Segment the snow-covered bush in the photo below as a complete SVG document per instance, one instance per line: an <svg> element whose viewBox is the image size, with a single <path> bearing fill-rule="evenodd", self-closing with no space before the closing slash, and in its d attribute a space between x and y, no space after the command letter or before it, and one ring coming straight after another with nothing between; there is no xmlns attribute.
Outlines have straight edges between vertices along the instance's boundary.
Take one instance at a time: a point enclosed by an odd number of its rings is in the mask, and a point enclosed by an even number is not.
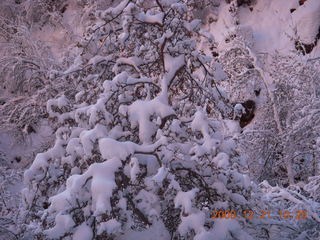
<svg viewBox="0 0 320 240"><path fill-rule="evenodd" d="M1 38L4 42L1 43L1 56L0 61L1 63L0 70L2 78L0 83L2 99L1 110L1 118L0 122L1 128L17 128L21 130L32 127L45 115L44 106L40 99L47 99L55 96L54 90L51 85L47 74L51 68L58 68L58 67L45 45L32 39L31 31L25 23L26 19L22 14L24 9L21 5L14 4L7 4L4 12L0 16L0 25L2 26L0 32ZM9 12L11 15L7 16Z"/></svg>
<svg viewBox="0 0 320 240"><path fill-rule="evenodd" d="M276 85L274 92L275 96L275 105L279 116L279 120L282 131L281 138L282 156L288 164L292 164L292 177L291 182L296 181L306 181L308 177L316 175L318 171L317 163L319 158L319 152L316 145L316 141L320 131L317 127L319 124L319 95L319 70L317 67L319 63L302 62L298 57L283 57L275 56L271 67L279 72L272 76L275 80L282 79Z"/></svg>
<svg viewBox="0 0 320 240"><path fill-rule="evenodd" d="M229 236L237 234L244 239L251 239L237 221L233 221L223 231L218 228L219 221L210 221L210 212L215 209L228 209L241 210L250 207L252 185L245 172L247 168L235 150L235 143L232 139L234 128L238 123L231 120L224 122L220 117L230 112L223 92L215 82L215 63L211 56L206 56L197 51L197 33L201 23L189 15L190 1L171 3L156 1L151 9L145 1L124 1L116 7L96 12L97 22L87 29L87 38L78 44L82 52L71 67L62 75L79 83L80 91L75 95L64 95L48 101L47 110L49 117L56 120L60 126L57 130L55 145L47 151L37 155L33 163L23 176L28 187L23 191L25 205L29 209L27 220L37 222L37 237L57 238L92 239L127 239L139 233L146 235L159 233L159 239L168 239L170 235L178 239L204 239L214 235ZM213 44L214 39L209 37L208 42Z"/></svg>
<svg viewBox="0 0 320 240"><path fill-rule="evenodd" d="M58 61L54 56L54 52L43 36L48 32L64 27L67 28L66 23L62 21L62 11L67 5L62 1L28 1L18 2L5 2L1 3L0 19L0 31L1 45L0 70L2 78L0 84L0 129L12 129L16 132L17 140L22 140L18 136L23 134L27 135L36 130L41 120L47 116L45 109L45 102L49 99L63 93L70 94L70 90L74 90L74 83L61 78L57 78L63 64L67 64L72 58L70 54ZM44 31L46 33L39 34L40 31ZM71 37L65 34L66 38Z"/></svg>
<svg viewBox="0 0 320 240"><path fill-rule="evenodd" d="M265 105L271 113L271 137L275 142L279 119L272 119L274 99L270 96L255 58L240 37L239 44L223 53L219 63L211 56L199 50L199 45L205 44L215 49L214 37L200 28L200 20L194 19L195 1L146 1L142 0L130 1L124 0L112 8L91 11L92 24L86 28L84 38L78 42L76 51L78 55L65 71L50 72L49 76L62 84L70 83L72 87L46 102L48 117L57 125L55 145L47 151L37 154L33 163L24 173L24 180L27 187L23 190L23 199L26 210L26 224L35 234L34 239L199 239L254 239L272 235L273 240L283 231L283 239L314 235L314 231L298 236L303 230L316 226L317 178L312 179L301 195L298 188L288 191L278 187L272 187L266 181L258 186L250 180L248 166L235 141L240 135L239 121L233 120L233 105L249 99L265 97ZM293 230L277 216L272 219L209 219L213 210L233 210L239 213L245 210L259 211L267 206L272 210L287 207L294 210L302 206L308 210L307 224L294 225ZM314 202L304 199L305 192L312 194ZM240 29L240 34L251 34L245 29ZM230 87L226 93L221 86ZM237 36L229 35L237 41Z"/></svg>

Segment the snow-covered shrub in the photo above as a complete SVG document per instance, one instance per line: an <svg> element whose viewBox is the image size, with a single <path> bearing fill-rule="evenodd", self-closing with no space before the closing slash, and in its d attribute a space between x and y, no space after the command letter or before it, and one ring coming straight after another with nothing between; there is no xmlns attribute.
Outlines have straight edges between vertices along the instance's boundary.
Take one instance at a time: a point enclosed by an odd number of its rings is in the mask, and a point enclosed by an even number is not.
<svg viewBox="0 0 320 240"><path fill-rule="evenodd" d="M41 36L37 31L46 25L45 32L58 26L62 25L62 14L60 10L65 6L64 1L25 1L18 3L2 3L2 10L0 13L0 36L3 41L1 44L0 70L2 78L0 84L1 101L0 110L0 129L15 128L17 136L24 132L27 135L37 129L37 125L41 119L46 118L45 103L48 99L63 93L70 94L70 89L74 90L74 83L66 78L60 78L61 63L67 64L70 59L70 55L58 60L52 55L54 54L47 43L37 39ZM42 20L38 20L33 18L41 18Z"/></svg>
<svg viewBox="0 0 320 240"><path fill-rule="evenodd" d="M319 87L319 71L317 67L317 63L304 62L300 59L294 56L283 57L275 56L272 64L272 68L277 69L278 73L272 76L275 80L279 79L274 91L275 96L274 101L279 117L280 125L283 131L281 135L281 142L283 159L287 159L292 166L293 173L291 181L306 181L308 177L316 175L318 170L317 164L319 157L319 152L316 145L316 141L320 131L317 127L319 124L319 95L318 91Z"/></svg>
<svg viewBox="0 0 320 240"><path fill-rule="evenodd" d="M211 56L206 56L197 51L196 35L201 23L189 15L190 1L169 4L165 1L156 1L153 8L148 8L148 1L123 1L117 7L96 12L97 22L87 29L87 36L78 45L81 51L74 64L61 75L78 82L80 91L74 95L63 95L47 102L47 113L61 126L57 129L55 145L47 151L37 155L33 163L25 173L24 180L28 187L23 192L25 206L29 209L27 221L36 221L37 238L61 239L73 237L73 239L126 239L136 236L160 234L158 239L167 239L171 236L177 239L204 239L214 235L229 236L238 234L244 239L251 239L242 228L243 222L232 221L223 231L219 229L219 220L210 220L211 211L215 209L229 209L240 210L250 207L253 187L246 173L247 167L235 150L235 143L231 138L233 133L227 127L239 124L235 121L224 122L220 117L231 111L222 89L217 86L214 78L216 65ZM208 39L212 44L214 39Z"/></svg>
<svg viewBox="0 0 320 240"><path fill-rule="evenodd" d="M0 124L1 128L14 127L21 130L30 126L34 126L38 121L45 114L42 101L40 99L53 97L55 95L48 82L47 72L53 67L57 68L47 49L40 43L32 40L30 28L20 23L26 19L21 16L22 7L17 7L13 5L8 5L8 7L13 13L14 17L8 19L4 15L0 16L0 25L6 27L1 27L0 34L2 38L5 42L1 44L1 56L0 61L1 63L0 70L2 78L0 84L0 91L3 98L3 102L0 106L1 117Z"/></svg>
<svg viewBox="0 0 320 240"><path fill-rule="evenodd" d="M316 199L317 179L311 179L304 193L299 195L300 188L285 190L280 187L272 187L265 181L259 187L250 180L248 166L235 141L241 132L238 121L232 120L233 104L260 97L265 97L266 121L271 120L265 127L271 130L270 138L275 145L282 135L276 135L279 119L273 119L273 99L268 95L260 69L248 46L243 43L241 37L238 45L223 53L219 64L212 57L198 50L199 39L211 47L215 47L214 38L200 29L200 21L192 17L196 1L140 1L122 1L113 8L95 10L90 14L93 24L87 27L84 37L77 45L79 54L65 71L52 72L49 76L62 83L71 83L72 88L47 101L46 111L57 127L55 144L48 150L37 155L32 165L24 172L24 180L27 187L23 190L23 199L26 210L26 224L35 234L34 239L203 239L257 239L270 236L274 239L281 233L284 239L315 235L315 230L298 236L303 230L314 227L319 220L315 214L317 203L303 199L308 192ZM245 210L259 211L267 207L272 211L286 208L296 209L300 206L307 208L309 214L305 224L295 225L293 229L278 217L261 221L254 219L209 219L213 210L233 210L239 213ZM228 86L228 80L231 86L226 93L220 85ZM222 76L222 64L225 70L224 77L217 80L217 76ZM267 154L270 149L262 148L263 154ZM251 33L242 29L239 34Z"/></svg>

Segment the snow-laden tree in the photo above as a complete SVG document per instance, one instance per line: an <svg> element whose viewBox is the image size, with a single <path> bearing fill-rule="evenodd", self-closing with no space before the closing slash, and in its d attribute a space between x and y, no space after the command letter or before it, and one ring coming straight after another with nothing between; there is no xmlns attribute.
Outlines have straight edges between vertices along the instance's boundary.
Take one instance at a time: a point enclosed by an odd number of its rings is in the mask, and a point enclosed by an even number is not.
<svg viewBox="0 0 320 240"><path fill-rule="evenodd" d="M260 103L258 106L260 110L254 126L244 133L241 138L244 139L243 145L246 149L250 142L253 150L245 152L251 154L251 159L256 159L256 162L260 162L261 171L258 171L259 181L267 179L274 184L279 184L285 186L299 182L306 182L309 177L318 175L319 171L319 150L316 144L319 134L318 123L319 117L319 95L318 91L319 73L317 67L317 63L311 63L293 55L283 57L277 56L270 56L271 61L269 69L265 69L262 79L269 81L266 85L268 90L267 94L268 98L263 100L260 95L258 99Z"/></svg>
<svg viewBox="0 0 320 240"><path fill-rule="evenodd" d="M199 43L214 47L214 37L200 28L202 22L192 17L198 1L123 1L115 7L91 12L93 24L87 27L84 38L77 45L77 56L71 66L64 71L51 71L52 81L73 83L74 89L46 102L49 118L56 124L56 140L53 147L37 155L33 163L23 176L27 186L23 191L23 198L26 209L26 223L29 229L35 233L34 239L75 239L79 240L102 239L260 239L266 236L275 240L279 234L285 239L307 236L316 232L301 234L304 230L315 226L319 218L316 214L317 178L312 179L305 191L313 195L312 201L297 193L296 189L290 191L270 186L267 182L257 185L250 180L248 167L244 158L238 151L235 139L240 131L239 121L232 120L234 99L228 96L220 85L222 69L220 64L226 64L226 75L232 81L234 75L241 79L238 66L248 68L246 72L253 78L259 75L250 65L254 60L246 61L251 52L243 48L243 59L237 59L230 65L222 59L220 63L214 62L213 57L198 50ZM252 210L258 213L267 207L271 211L289 207L293 210L303 207L308 211L307 223L303 225L293 220L284 222L277 215L270 219L209 219L213 210L233 210L242 215L242 211ZM258 89L250 89L255 96ZM238 93L230 89L234 97ZM236 7L234 0L230 7Z"/></svg>
<svg viewBox="0 0 320 240"><path fill-rule="evenodd" d="M260 70L255 57L251 51L252 43L252 33L248 27L243 26L239 26L229 32L224 41L224 49L220 54L218 60L221 64L227 76L221 80L220 84L226 89L227 95L230 100L230 104L234 107L233 119L239 119L245 112L244 103L249 100L255 102L254 118L248 120L252 120L252 124L248 125L244 121L242 133L237 136L238 148L242 156L247 158L249 165L251 177L260 181L267 180L273 182L280 179L267 176L263 171L270 173L269 168L265 168L270 159L276 158L276 151L277 141L275 137L277 132L276 121L272 118L273 114L273 110L270 98ZM236 20L235 6L231 5L232 13ZM285 173L283 178L288 179Z"/></svg>
<svg viewBox="0 0 320 240"><path fill-rule="evenodd" d="M197 37L213 45L214 38L200 30L200 21L193 18L189 11L195 6L191 1L171 3L160 1L153 3L141 1L124 1L116 7L96 12L96 24L87 28L88 36L78 44L81 52L71 67L64 72L57 72L56 78L71 79L79 84L77 94L68 97L64 95L48 101L47 110L50 117L58 122L55 145L46 152L39 153L31 166L25 173L25 181L28 186L24 191L24 201L28 209L27 218L30 222L35 221L38 238L46 238L101 239L125 239L140 233L147 236L158 235L159 240L173 237L177 239L206 239L215 235L221 237L236 235L243 239L251 238L242 228L243 221L232 220L222 231L219 226L223 221L212 221L209 216L214 209L225 209L242 210L250 207L253 197L251 193L253 187L246 173L246 165L235 150L235 142L230 138L239 126L237 121L222 121L221 117L231 112L224 94L215 81L215 63L210 56L206 56L197 50Z"/></svg>
<svg viewBox="0 0 320 240"><path fill-rule="evenodd" d="M1 45L0 70L2 78L0 85L0 129L12 129L13 134L21 135L15 139L25 141L21 136L23 132L25 136L35 131L42 119L46 118L45 103L49 98L52 98L63 92L68 95L70 91L74 90L74 83L63 79L56 79L53 83L54 71L51 73L51 69L60 70L72 60L72 54L66 51L66 57L58 61L54 55L54 50L51 45L54 40L48 41L44 35L52 32L56 35L61 34L62 30L68 32L63 36L68 40L73 39L74 35L67 23L63 19L63 15L68 5L65 1L37 1L25 0L23 1L2 1L0 4L1 8L0 15L0 35ZM87 10L84 6L81 14L86 15Z"/></svg>
<svg viewBox="0 0 320 240"><path fill-rule="evenodd" d="M316 143L320 133L318 128L319 124L319 106L320 102L319 87L319 77L318 62L309 62L298 57L283 57L275 56L272 63L270 71L274 73L275 67L279 73L271 76L277 83L274 91L275 97L275 104L279 117L280 124L282 131L281 141L282 153L281 151L282 159L288 164L292 165L292 176L289 175L289 180L291 183L299 181L306 181L308 177L317 175L319 172L319 149Z"/></svg>
<svg viewBox="0 0 320 240"><path fill-rule="evenodd" d="M33 132L39 120L45 117L45 106L42 101L56 96L59 87L58 81L54 87L49 78L49 70L53 68L59 68L59 66L55 61L48 46L39 41L35 41L32 35L32 26L39 24L37 20L28 15L49 16L47 9L43 9L33 1L33 7L37 7L37 14L34 9L30 9L29 1L24 1L24 3L5 2L1 3L2 10L0 16L0 20L1 56L0 60L1 64L0 69L2 79L0 84L1 90L0 106L1 116L0 124L2 129L8 129L18 130L16 134L21 133L23 129L28 134Z"/></svg>
<svg viewBox="0 0 320 240"><path fill-rule="evenodd" d="M267 180L274 184L288 185L298 181L305 181L308 177L317 175L319 167L318 158L319 151L316 146L316 142L319 135L318 124L319 114L317 110L319 102L319 82L318 59L308 60L299 56L295 53L287 56L267 54L258 55L251 50L252 44L252 33L249 26L236 26L225 39L225 50L219 59L228 77L220 83L226 90L229 99L234 105L243 103L249 99L255 101L256 113L252 123L239 137L242 153L247 156L252 165L250 173L261 181ZM237 19L237 8L234 4L231 9L235 19Z"/></svg>

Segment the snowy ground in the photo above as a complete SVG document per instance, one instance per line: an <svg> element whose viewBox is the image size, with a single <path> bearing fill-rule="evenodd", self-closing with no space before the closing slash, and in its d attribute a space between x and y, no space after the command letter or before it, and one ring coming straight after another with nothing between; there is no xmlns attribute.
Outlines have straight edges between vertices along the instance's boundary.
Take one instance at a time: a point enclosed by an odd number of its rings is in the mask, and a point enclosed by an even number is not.
<svg viewBox="0 0 320 240"><path fill-rule="evenodd" d="M261 0L251 8L245 7L240 7L239 16L239 26L244 28L244 37L247 39L248 43L253 42L253 50L258 54L266 53L271 54L277 52L283 54L287 54L294 51L294 40L299 39L305 43L311 43L315 38L319 30L317 23L320 16L320 3L316 0L312 0L306 1L301 7L297 1L289 0L284 5L282 1L274 0L265 1ZM224 41L229 32L235 27L228 14L228 5L222 0L218 12L218 21L209 25L210 31L221 44L221 47L225 47ZM320 57L320 48L319 43L310 54L306 58L310 59ZM292 9L296 9L291 14Z"/></svg>

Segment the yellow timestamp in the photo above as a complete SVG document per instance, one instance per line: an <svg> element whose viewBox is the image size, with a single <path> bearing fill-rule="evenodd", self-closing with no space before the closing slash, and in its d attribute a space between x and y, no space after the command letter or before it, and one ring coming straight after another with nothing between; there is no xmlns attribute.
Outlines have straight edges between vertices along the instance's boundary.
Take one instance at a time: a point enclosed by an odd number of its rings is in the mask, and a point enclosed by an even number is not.
<svg viewBox="0 0 320 240"><path fill-rule="evenodd" d="M210 218L213 219L270 219L276 217L282 219L280 220L301 219L307 219L308 215L307 216L308 212L305 210L288 211L288 210L274 212L270 211L262 210L259 211L247 210L241 212L237 212L234 210L216 210L211 212L211 214Z"/></svg>

